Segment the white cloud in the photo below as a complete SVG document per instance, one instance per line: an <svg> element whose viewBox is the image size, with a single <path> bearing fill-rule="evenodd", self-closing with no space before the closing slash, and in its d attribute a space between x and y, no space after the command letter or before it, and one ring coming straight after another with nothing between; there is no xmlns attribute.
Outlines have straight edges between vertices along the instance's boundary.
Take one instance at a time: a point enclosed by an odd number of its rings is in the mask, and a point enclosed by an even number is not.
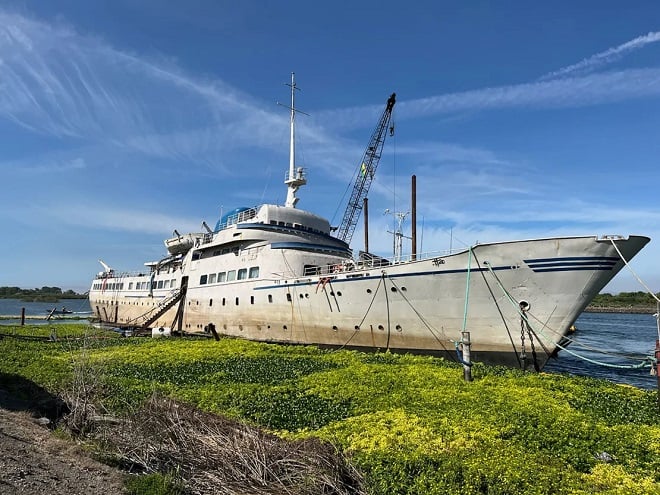
<svg viewBox="0 0 660 495"><path fill-rule="evenodd" d="M544 80L568 76L574 74L583 74L604 65L619 59L625 54L632 51L640 49L649 44L660 41L660 32L649 32L648 34L641 36L622 44L586 58L579 62L544 75L539 79Z"/></svg>

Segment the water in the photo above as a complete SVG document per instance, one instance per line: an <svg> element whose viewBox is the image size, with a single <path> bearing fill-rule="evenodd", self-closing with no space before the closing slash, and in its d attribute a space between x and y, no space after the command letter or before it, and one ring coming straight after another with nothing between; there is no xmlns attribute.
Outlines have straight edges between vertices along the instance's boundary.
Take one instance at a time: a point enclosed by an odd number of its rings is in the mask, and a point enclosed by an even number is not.
<svg viewBox="0 0 660 495"><path fill-rule="evenodd" d="M649 374L649 368L639 369L620 369L604 367L584 360L569 353L571 352L595 361L627 366L639 363L639 357L653 356L657 331L655 316L645 314L584 313L576 321L577 332L571 336L575 341L568 347L568 351L560 351L558 357L550 360L543 370L547 372L558 372L576 375L597 377L642 388L652 389L657 386L657 379ZM0 315L20 315L22 306L26 308L26 316L38 316L42 318L26 320L26 324L45 324L48 313L55 307L61 309L63 305L74 312L73 316L85 317L91 313L89 303L87 299L61 300L57 303L35 302L26 302L14 299L0 299ZM0 320L0 324L20 324L20 319ZM605 355L594 350L606 350L614 355ZM53 322L70 322L71 320L61 319ZM86 323L86 320L72 320L76 322ZM625 356L633 356L638 359L630 359Z"/></svg>
<svg viewBox="0 0 660 495"><path fill-rule="evenodd" d="M571 336L574 341L567 349L560 351L556 359L551 359L543 370L547 372L563 372L575 375L603 378L613 382L627 384L646 389L657 388L657 378L651 375L649 368L637 369L620 369L607 367L592 363L570 354L570 352L591 360L617 365L631 366L639 363L646 356L653 356L658 332L656 318L649 314L583 313L576 322L577 331ZM595 350L604 350L613 354L607 356Z"/></svg>
<svg viewBox="0 0 660 495"><path fill-rule="evenodd" d="M27 302L17 299L0 299L0 316L11 315L18 317L15 319L0 320L0 325L7 325L20 324L21 308L25 308L26 317L31 317L26 320L26 324L47 324L46 318L54 308L61 310L63 306L68 310L74 313L66 316L85 318L91 315L91 308L87 299L64 299L57 302ZM47 323L59 322L82 322L81 320L55 319Z"/></svg>

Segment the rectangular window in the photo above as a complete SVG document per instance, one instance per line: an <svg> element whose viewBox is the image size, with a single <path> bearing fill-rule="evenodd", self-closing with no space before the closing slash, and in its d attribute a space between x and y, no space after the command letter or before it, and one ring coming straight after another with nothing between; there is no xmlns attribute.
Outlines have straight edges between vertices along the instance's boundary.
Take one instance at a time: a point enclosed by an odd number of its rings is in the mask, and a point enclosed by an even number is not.
<svg viewBox="0 0 660 495"><path fill-rule="evenodd" d="M167 289L168 288L170 287L170 280L165 280L164 283L163 288Z"/></svg>
<svg viewBox="0 0 660 495"><path fill-rule="evenodd" d="M216 283L217 274L215 273L213 273L209 275L208 282L210 284Z"/></svg>
<svg viewBox="0 0 660 495"><path fill-rule="evenodd" d="M254 296L250 296L250 301L253 306L254 303Z"/></svg>
<svg viewBox="0 0 660 495"><path fill-rule="evenodd" d="M226 281L226 272L221 272L217 274L217 280L220 284L221 283Z"/></svg>
<svg viewBox="0 0 660 495"><path fill-rule="evenodd" d="M171 282L170 287L172 288L176 288L176 279L172 279Z"/></svg>
<svg viewBox="0 0 660 495"><path fill-rule="evenodd" d="M258 266L256 267L251 267L249 270L249 278L258 278L259 276L259 268Z"/></svg>
<svg viewBox="0 0 660 495"><path fill-rule="evenodd" d="M236 278L236 271L234 270L230 270L232 271L227 272L227 281L234 281Z"/></svg>
<svg viewBox="0 0 660 495"><path fill-rule="evenodd" d="M206 275L202 275L200 278L200 285L204 285L207 284L207 280L208 276Z"/></svg>
<svg viewBox="0 0 660 495"><path fill-rule="evenodd" d="M133 282L129 282L128 290L132 290L133 288Z"/></svg>
<svg viewBox="0 0 660 495"><path fill-rule="evenodd" d="M163 280L159 280L157 286L158 289L162 289L163 287Z"/></svg>
<svg viewBox="0 0 660 495"><path fill-rule="evenodd" d="M269 294L268 297L268 302L271 303L273 302L273 298L271 294Z"/></svg>
<svg viewBox="0 0 660 495"><path fill-rule="evenodd" d="M247 269L243 268L238 270L238 280L243 280L247 278Z"/></svg>

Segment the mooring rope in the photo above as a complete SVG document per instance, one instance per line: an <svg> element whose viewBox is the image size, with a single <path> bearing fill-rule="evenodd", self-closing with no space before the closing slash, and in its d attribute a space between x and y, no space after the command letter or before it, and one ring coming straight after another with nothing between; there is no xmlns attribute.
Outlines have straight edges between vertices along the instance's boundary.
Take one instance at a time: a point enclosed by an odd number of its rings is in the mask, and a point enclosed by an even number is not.
<svg viewBox="0 0 660 495"><path fill-rule="evenodd" d="M656 320L657 332L658 340L660 340L660 299L653 292L641 279L630 266L628 262L620 251L613 238L610 240L613 246L617 252L619 256L626 266L637 280L647 291L656 301L656 306L657 310L655 316Z"/></svg>
<svg viewBox="0 0 660 495"><path fill-rule="evenodd" d="M463 319L462 328L462 332L466 331L467 318L468 306L469 295L470 283L471 265L472 253L472 249L471 245L468 249L468 259L466 280L465 299Z"/></svg>
<svg viewBox="0 0 660 495"><path fill-rule="evenodd" d="M423 316L413 305L410 301L404 294L402 290L397 285L394 279L388 276L387 277L388 279L397 290L397 293L401 295L404 300L410 307L415 314L443 349L446 352L450 355L449 351L445 346L442 340L436 334L435 332L442 333L447 340L452 341L445 335L443 330L439 332L435 329L427 322Z"/></svg>
<svg viewBox="0 0 660 495"><path fill-rule="evenodd" d="M647 356L639 363L635 365L618 365L595 360L574 352L557 342L555 345L560 349L575 357L590 363L601 366L619 369L638 369L646 367L652 367L656 362L656 357ZM526 315L520 309L519 304L500 282L498 277L494 273L489 262L484 262L490 272L496 280L498 285L506 297L512 304L516 311L526 323L532 327ZM552 343L552 340L541 331L534 330L535 334L539 334ZM628 359L633 359L628 357L623 356Z"/></svg>

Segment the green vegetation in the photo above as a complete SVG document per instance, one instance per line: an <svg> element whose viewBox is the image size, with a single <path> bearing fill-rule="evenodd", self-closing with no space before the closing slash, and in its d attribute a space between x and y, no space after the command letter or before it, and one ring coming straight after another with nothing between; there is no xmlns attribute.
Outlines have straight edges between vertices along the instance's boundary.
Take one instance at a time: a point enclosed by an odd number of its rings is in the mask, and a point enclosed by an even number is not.
<svg viewBox="0 0 660 495"><path fill-rule="evenodd" d="M596 296L589 307L620 309L625 309L636 308L654 310L656 307L656 301L650 293L638 291L640 292L622 292L616 295L608 293L600 294ZM660 298L660 292L655 296Z"/></svg>
<svg viewBox="0 0 660 495"><path fill-rule="evenodd" d="M18 287L0 287L0 299L19 299L28 302L57 302L62 299L84 299L88 296L84 294L79 294L71 290L63 291L58 287L49 287L45 286L39 289L22 289Z"/></svg>
<svg viewBox="0 0 660 495"><path fill-rule="evenodd" d="M154 473L137 477L128 480L126 486L128 495L183 495L185 492L173 475L167 474Z"/></svg>
<svg viewBox="0 0 660 495"><path fill-rule="evenodd" d="M656 393L605 381L474 365L474 382L466 383L460 366L434 357L348 351L326 351L313 347L272 345L227 338L220 341L192 339L124 339L106 333L88 339L66 340L64 336L89 336L93 329L78 325L57 325L58 340L54 342L0 338L0 376L19 375L57 394L71 386L76 357L83 353L101 381L97 400L115 414L135 410L156 392L204 411L262 427L291 442L321 440L335 445L363 475L367 493L374 495L421 494L639 494L660 493L660 422ZM169 490L179 488L165 476L141 480ZM36 335L37 327L13 327L9 333ZM40 327L38 331L47 336L49 330Z"/></svg>

